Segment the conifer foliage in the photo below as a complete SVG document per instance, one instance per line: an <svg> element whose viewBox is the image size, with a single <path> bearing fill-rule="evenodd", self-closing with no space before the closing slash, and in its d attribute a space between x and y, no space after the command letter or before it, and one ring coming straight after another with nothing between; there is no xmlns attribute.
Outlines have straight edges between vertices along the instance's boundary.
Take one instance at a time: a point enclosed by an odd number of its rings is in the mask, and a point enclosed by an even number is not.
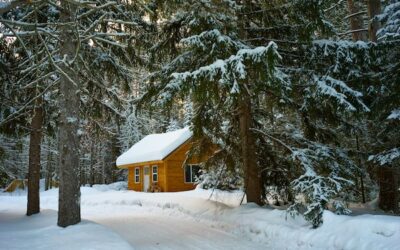
<svg viewBox="0 0 400 250"><path fill-rule="evenodd" d="M361 202L373 199L377 181L374 172L379 166L398 167L400 158L400 134L398 130L400 119L400 1L274 0L265 1L217 0L76 1L33 1L15 0L0 5L0 98L0 161L14 166L6 169L0 165L0 170L4 175L21 177L25 173L28 152L35 171L30 171L30 178L38 181L41 155L47 154L49 162L60 161L48 167L60 181L59 226L67 226L80 221L80 202L79 185L85 183L108 182L122 177L105 166L113 166L119 149L125 150L147 134L171 131L189 125L194 133L193 143L187 159L195 155L211 156L202 165L202 175L198 180L203 188L244 189L248 201L263 205L268 202L268 191L279 195L291 216L302 215L315 228L323 224L323 211L329 208L340 214L347 214L346 200ZM20 152L22 161L17 164L11 152ZM32 211L38 212L38 207L34 205ZM31 135L29 148L27 133Z"/></svg>
<svg viewBox="0 0 400 250"><path fill-rule="evenodd" d="M322 223L322 214L330 199L338 196L345 186L351 185L358 168L348 155L346 149L336 146L331 126L338 126L351 112L365 112L369 110L361 98L363 94L353 89L337 76L330 66L317 63L322 61L329 43L322 41L310 42L316 40L315 33L328 34L333 31L328 22L323 19L323 4L319 1L296 1L292 2L272 1L268 3L239 1L199 1L180 4L163 26L161 40L153 49L169 58L173 52L175 56L149 77L151 82L147 92L142 99L163 107L169 106L176 98L192 100L194 111L192 122L196 138L202 138L202 143L212 142L220 148L209 163L224 158L232 170L241 168L244 175L244 184L248 201L261 204L265 185L276 185L286 190L293 203L289 210L293 215L305 210L304 215L315 227ZM201 152L202 147L200 142L193 150ZM321 117L322 112L329 114L331 119ZM277 32L283 28L288 32ZM291 23L290 28L283 23ZM299 195L304 198L294 200Z"/></svg>

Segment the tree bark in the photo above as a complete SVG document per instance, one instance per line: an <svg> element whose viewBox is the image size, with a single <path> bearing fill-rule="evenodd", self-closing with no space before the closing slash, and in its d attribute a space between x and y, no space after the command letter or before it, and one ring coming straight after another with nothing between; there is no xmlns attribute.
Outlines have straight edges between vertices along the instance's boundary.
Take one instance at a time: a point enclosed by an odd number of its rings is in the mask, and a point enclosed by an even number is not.
<svg viewBox="0 0 400 250"><path fill-rule="evenodd" d="M360 153L360 148L358 135L356 133L356 146L358 153L357 157L358 159L358 163L361 169L362 167L363 171L365 169L362 163L362 161ZM364 203L366 202L365 191L364 184L363 173L361 173L360 178L360 182L361 186L360 186L362 197L362 203Z"/></svg>
<svg viewBox="0 0 400 250"><path fill-rule="evenodd" d="M51 140L49 140L48 145L49 150L48 148L47 160L46 169L45 186L45 190L51 189L52 187L52 175L53 171L52 162L51 142Z"/></svg>
<svg viewBox="0 0 400 250"><path fill-rule="evenodd" d="M245 190L247 198L247 202L253 202L259 205L262 205L261 196L262 187L261 182L261 175L259 169L257 165L255 147L255 142L253 133L251 130L252 119L251 104L251 98L246 92L240 97L239 110L240 136L241 141L242 157L243 164L245 171Z"/></svg>
<svg viewBox="0 0 400 250"><path fill-rule="evenodd" d="M252 125L252 104L251 96L247 88L243 87L239 99L239 120L240 140L242 155L242 161L245 174L245 190L247 202L253 202L259 205L262 205L262 179L261 172L257 164L255 140L254 138L253 131L251 131ZM246 29L250 25L248 20L246 20L246 15L238 11L238 34L242 39L246 39L248 36ZM243 9L251 9L251 1L242 1L238 0L237 2L245 8ZM247 82L243 82L243 84L248 84Z"/></svg>
<svg viewBox="0 0 400 250"><path fill-rule="evenodd" d="M359 41L357 40L366 41L368 40L367 33L366 31L363 31L364 27L363 23L363 19L361 15L356 15L349 18L350 20L350 28L353 32L352 33L352 37L354 41ZM360 9L355 2L357 2L357 0L355 1L351 0L347 0L348 7L349 11L349 14L355 14L360 12Z"/></svg>
<svg viewBox="0 0 400 250"><path fill-rule="evenodd" d="M369 37L372 42L377 42L377 36L376 34L381 25L379 23L376 19L375 21L375 17L381 13L381 5L380 0L368 0L368 14L370 19L369 26Z"/></svg>
<svg viewBox="0 0 400 250"><path fill-rule="evenodd" d="M52 179L53 173L52 158L51 147L51 143L48 144L49 150L47 153L47 158L46 171L46 175L45 190L49 190L51 188L52 184L51 181L52 183L53 177Z"/></svg>
<svg viewBox="0 0 400 250"><path fill-rule="evenodd" d="M59 97L60 113L59 139L60 163L59 207L58 216L58 226L65 227L76 224L81 221L80 206L79 160L79 134L78 136L79 120L80 90L77 70L73 66L74 62L72 62L77 48L77 40L72 24L66 24L75 22L76 6L66 1L61 1L62 10L60 16L61 23L66 23L61 27L60 42L60 53L65 60L60 66L61 70L66 74L60 73L60 93Z"/></svg>
<svg viewBox="0 0 400 250"><path fill-rule="evenodd" d="M94 185L95 181L95 175L94 171L95 165L95 142L92 137L91 140L91 145L90 156L91 154L90 163L90 168L89 179L89 183L91 187Z"/></svg>
<svg viewBox="0 0 400 250"><path fill-rule="evenodd" d="M112 173L114 165L113 164L113 147L112 138L108 137L106 137L106 142L104 146L106 148L103 160L104 163L103 168L103 174L104 184L110 184L112 181Z"/></svg>
<svg viewBox="0 0 400 250"><path fill-rule="evenodd" d="M42 126L43 124L43 110L41 98L39 98L36 102L32 119L31 124L29 155L28 180L27 210L27 215L29 216L40 212L40 198L39 194L40 188L40 176L41 158L40 160L41 152Z"/></svg>
<svg viewBox="0 0 400 250"><path fill-rule="evenodd" d="M362 19L359 15L356 19L356 17L351 18L350 21L351 25L351 29L363 29L362 20ZM365 191L364 185L363 174L360 175L360 180L361 186L360 186L362 197L362 202L364 203L366 202ZM353 33L353 41L359 41L357 40L367 41L366 36L364 36L364 33ZM348 0L349 11L352 13L356 13L360 10L355 6L354 5L352 0ZM371 19L372 18L377 14L375 14L371 17L371 2L379 2L379 0L368 0L368 12ZM370 23L369 28L369 37L371 40L374 39L376 40L376 29L374 34L372 34L371 29L372 23ZM362 163L361 157L360 154L357 155L359 167L363 169L365 169ZM359 140L358 141L358 136L356 133L356 145L358 152L360 151ZM374 36L375 38L372 37Z"/></svg>

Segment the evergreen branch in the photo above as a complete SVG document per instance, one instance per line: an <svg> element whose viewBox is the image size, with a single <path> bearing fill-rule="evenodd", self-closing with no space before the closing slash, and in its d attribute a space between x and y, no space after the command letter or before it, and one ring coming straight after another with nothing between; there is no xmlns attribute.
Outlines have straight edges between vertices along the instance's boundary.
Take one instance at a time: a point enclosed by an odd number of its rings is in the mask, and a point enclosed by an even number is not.
<svg viewBox="0 0 400 250"><path fill-rule="evenodd" d="M95 40L97 40L111 45L122 48L123 49L127 48L129 46L125 44L120 44L114 41L112 41L98 37L94 36L92 38Z"/></svg>
<svg viewBox="0 0 400 250"><path fill-rule="evenodd" d="M90 7L92 8L88 11L82 14L77 16L77 20L81 19L97 12L97 11L111 6L118 5L118 3L114 1L111 1L99 6ZM79 5L79 2L73 1L74 3L78 3ZM71 1L73 0L69 0L67 1ZM86 5L85 7L87 7Z"/></svg>
<svg viewBox="0 0 400 250"><path fill-rule="evenodd" d="M262 134L273 140L277 142L281 145L291 153L295 153L294 152L290 146L289 146L281 140L277 138L272 136L261 130L255 128L251 128L251 130Z"/></svg>
<svg viewBox="0 0 400 250"><path fill-rule="evenodd" d="M77 86L79 86L73 79L69 77L69 75L62 70L56 63L53 59L51 53L50 53L48 48L45 42L41 36L40 33L38 36L40 39L45 48L45 50L47 54L49 60L52 65L53 66L55 67L57 71L67 78L71 83ZM66 64L66 62L63 63Z"/></svg>
<svg viewBox="0 0 400 250"><path fill-rule="evenodd" d="M23 111L31 104L39 98L40 98L52 87L56 85L59 81L57 80L47 86L44 90L34 97L27 102L18 110L11 114L2 121L0 123L0 127L10 122L20 116L19 114Z"/></svg>

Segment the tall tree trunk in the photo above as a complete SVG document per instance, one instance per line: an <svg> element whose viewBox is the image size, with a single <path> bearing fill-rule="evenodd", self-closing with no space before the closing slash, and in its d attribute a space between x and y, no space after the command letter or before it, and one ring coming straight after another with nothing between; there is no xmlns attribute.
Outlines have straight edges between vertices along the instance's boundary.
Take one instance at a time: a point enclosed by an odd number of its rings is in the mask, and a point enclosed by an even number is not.
<svg viewBox="0 0 400 250"><path fill-rule="evenodd" d="M364 173L361 173L360 176L360 186L362 198L362 203L365 203L366 201L365 193L364 180ZM363 164L362 161L360 153L360 148L358 134L356 134L356 146L358 153L357 157L358 159L358 163L361 169L362 167L363 171L365 169Z"/></svg>
<svg viewBox="0 0 400 250"><path fill-rule="evenodd" d="M43 122L43 111L41 98L39 98L35 105L33 117L31 123L30 141L29 152L29 159L28 182L27 209L27 215L29 216L40 212L40 199L39 195L40 183L40 169L41 161L40 160L41 152L42 126Z"/></svg>
<svg viewBox="0 0 400 250"><path fill-rule="evenodd" d="M79 120L80 90L77 70L74 69L71 60L73 60L77 46L77 38L72 25L66 23L71 23L75 22L76 8L77 7L67 1L61 1L62 10L60 16L61 22L66 25L61 26L60 43L60 54L64 56L64 63L60 64L60 68L65 74L60 73L60 99L59 103L60 107L59 144L60 150L60 174L59 197L58 225L64 227L81 222L80 205L79 161L79 134L78 136Z"/></svg>
<svg viewBox="0 0 400 250"><path fill-rule="evenodd" d="M370 19L369 26L369 37L371 41L376 42L377 42L377 36L376 34L380 26L379 22L374 18L381 13L381 5L380 0L368 0L368 14Z"/></svg>
<svg viewBox="0 0 400 250"><path fill-rule="evenodd" d="M91 156L90 160L90 164L89 183L91 187L94 185L95 181L94 164L95 166L95 142L92 137L91 140L91 145L90 154Z"/></svg>
<svg viewBox="0 0 400 250"><path fill-rule="evenodd" d="M354 0L347 0L348 8L349 10L349 14L354 16L349 17L350 21L350 28L352 32L352 36L355 41L359 40L366 41L368 40L367 33L364 29L363 20L360 10L359 6L357 4L358 0L352 1Z"/></svg>
<svg viewBox="0 0 400 250"><path fill-rule="evenodd" d="M52 165L52 160L51 143L51 138L48 143L48 150L47 159L46 168L45 185L45 190L47 190L51 188L52 184L52 172L53 174Z"/></svg>
<svg viewBox="0 0 400 250"><path fill-rule="evenodd" d="M355 19L356 17L350 19L351 27L353 29L363 29L362 20L358 15L357 19ZM365 203L364 185L363 180L363 174L364 173L360 174L361 185L360 187L362 195L362 202ZM356 12L360 10L354 6L352 2L354 2L352 0L348 0L349 10L352 14L353 12L351 11L356 11L353 13L358 13ZM361 40L366 41L366 35L364 38L364 35L360 36L361 32L360 34L359 32L357 36L356 33L353 33L353 41L356 41ZM359 167L363 169L365 169L364 168L361 161L361 157L359 153L358 153L357 157L358 159ZM359 152L359 145L358 136L356 133L356 143L357 149ZM356 183L358 180L357 178ZM355 186L358 187L358 185Z"/></svg>
<svg viewBox="0 0 400 250"><path fill-rule="evenodd" d="M117 174L116 170L117 170L116 164L116 160L119 155L119 150L118 139L116 135L120 134L118 133L114 133L117 134L113 136L112 139L112 145L111 156L112 162L111 177L111 181L113 182L117 181Z"/></svg>
<svg viewBox="0 0 400 250"><path fill-rule="evenodd" d="M260 205L262 204L261 197L262 186L261 183L261 174L257 165L256 157L255 144L254 136L251 130L252 119L251 104L251 97L245 92L240 99L239 108L240 137L241 137L242 158L243 164L245 171L245 190L247 198L247 202L253 202Z"/></svg>
<svg viewBox="0 0 400 250"><path fill-rule="evenodd" d="M259 205L262 205L262 179L261 172L257 165L255 140L252 130L251 132L252 122L252 108L251 97L246 87L243 90L239 99L239 119L240 141L242 153L242 160L245 173L245 189L247 200L247 202L253 202ZM246 28L250 26L249 21L245 19L247 18L242 11L246 9L251 9L251 1L247 1L237 0L237 3L245 7L237 13L238 23L238 34L242 39L246 39L248 35ZM243 84L247 84L245 81Z"/></svg>
<svg viewBox="0 0 400 250"><path fill-rule="evenodd" d="M111 136L109 137L105 137L107 138L104 146L106 150L105 150L104 155L103 176L105 185L106 184L110 184L112 181L113 161L113 145L112 138Z"/></svg>

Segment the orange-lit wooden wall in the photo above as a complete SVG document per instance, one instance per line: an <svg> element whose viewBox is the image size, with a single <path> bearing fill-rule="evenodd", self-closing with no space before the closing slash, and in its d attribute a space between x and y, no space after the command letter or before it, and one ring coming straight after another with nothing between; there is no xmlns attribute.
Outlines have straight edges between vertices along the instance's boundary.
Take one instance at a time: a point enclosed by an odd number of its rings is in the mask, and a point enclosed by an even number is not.
<svg viewBox="0 0 400 250"><path fill-rule="evenodd" d="M195 185L192 183L186 183L185 180L185 173L184 175L185 170L182 164L186 158L186 154L189 150L191 145L188 141L179 147L163 160L167 170L167 176L166 180L167 188L168 192L172 192L181 191L191 190L195 188ZM189 161L188 163L193 164L193 161Z"/></svg>
<svg viewBox="0 0 400 250"><path fill-rule="evenodd" d="M152 167L157 165L158 169L158 180L156 184L160 187L162 191L166 190L165 166L163 162L162 161L159 161L155 162L151 162L136 164L131 165L133 166L128 166L128 189L138 191L143 191L144 185L144 167L149 166L150 183L150 187L153 183ZM139 174L140 178L139 183L135 183L135 168L139 168L140 176Z"/></svg>

